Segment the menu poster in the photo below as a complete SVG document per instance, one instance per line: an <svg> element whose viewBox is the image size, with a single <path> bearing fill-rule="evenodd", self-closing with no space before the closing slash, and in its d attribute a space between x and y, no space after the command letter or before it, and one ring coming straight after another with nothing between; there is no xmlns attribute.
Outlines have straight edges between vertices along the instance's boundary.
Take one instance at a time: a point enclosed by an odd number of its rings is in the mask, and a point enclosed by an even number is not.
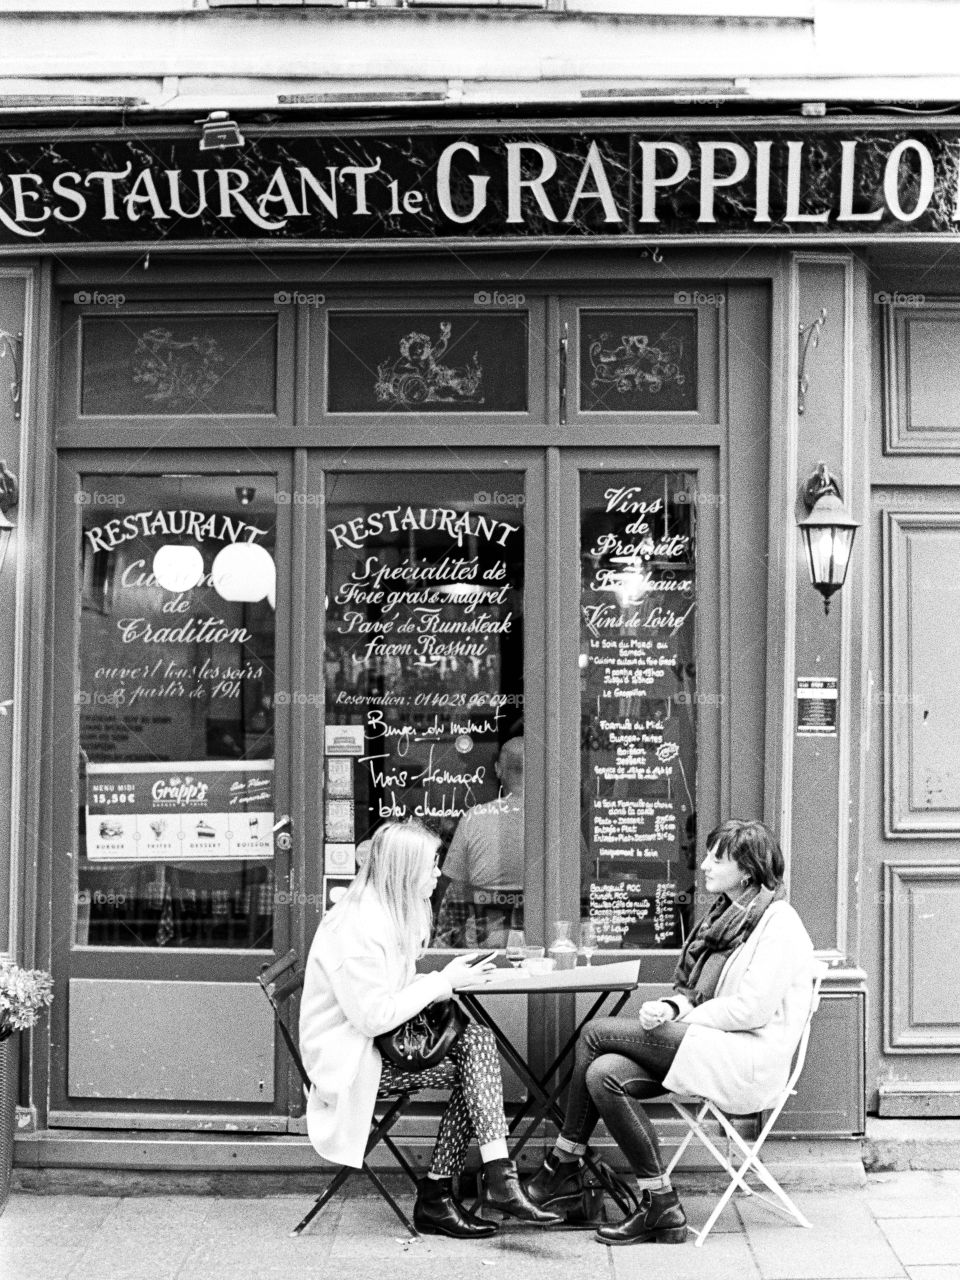
<svg viewBox="0 0 960 1280"><path fill-rule="evenodd" d="M356 839L363 840L385 820L417 817L449 837L466 810L499 794L493 764L500 743L523 732L523 496L521 476L471 474L454 476L358 477L354 502L349 500L351 477L338 478L336 491L328 494L328 523L326 653L328 736L351 730L363 737L355 775Z"/></svg>
<svg viewBox="0 0 960 1280"><path fill-rule="evenodd" d="M796 732L798 736L837 736L838 682L836 678L808 678L798 677L796 690L797 708L797 723Z"/></svg>
<svg viewBox="0 0 960 1280"><path fill-rule="evenodd" d="M591 852L591 883L583 885L586 904L603 946L677 949L687 927L694 880L696 765L696 617L694 476L683 473L645 471L628 475L584 476L581 540L581 719L584 834Z"/></svg>
<svg viewBox="0 0 960 1280"><path fill-rule="evenodd" d="M272 832L274 816L273 777L274 761L251 761L89 763L86 768L86 853L90 861L168 861L272 858L273 850Z"/></svg>

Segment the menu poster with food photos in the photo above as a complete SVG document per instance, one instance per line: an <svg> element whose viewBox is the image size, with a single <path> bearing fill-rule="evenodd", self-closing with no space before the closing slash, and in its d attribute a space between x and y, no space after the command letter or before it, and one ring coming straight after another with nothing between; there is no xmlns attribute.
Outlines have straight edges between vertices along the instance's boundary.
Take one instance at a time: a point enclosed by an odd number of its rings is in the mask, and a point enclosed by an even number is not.
<svg viewBox="0 0 960 1280"><path fill-rule="evenodd" d="M86 856L91 861L177 862L195 860L272 858L273 854L274 786L274 761L217 761L91 763L86 767Z"/></svg>

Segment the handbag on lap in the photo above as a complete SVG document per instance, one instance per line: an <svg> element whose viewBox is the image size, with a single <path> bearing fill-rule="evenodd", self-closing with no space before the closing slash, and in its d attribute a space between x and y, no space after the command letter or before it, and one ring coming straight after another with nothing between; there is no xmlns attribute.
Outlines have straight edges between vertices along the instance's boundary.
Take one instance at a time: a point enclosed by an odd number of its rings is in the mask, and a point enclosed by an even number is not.
<svg viewBox="0 0 960 1280"><path fill-rule="evenodd" d="M468 1024L466 1014L455 1000L436 1002L392 1030L376 1036L374 1042L382 1057L398 1069L412 1073L420 1073L435 1067L445 1058Z"/></svg>

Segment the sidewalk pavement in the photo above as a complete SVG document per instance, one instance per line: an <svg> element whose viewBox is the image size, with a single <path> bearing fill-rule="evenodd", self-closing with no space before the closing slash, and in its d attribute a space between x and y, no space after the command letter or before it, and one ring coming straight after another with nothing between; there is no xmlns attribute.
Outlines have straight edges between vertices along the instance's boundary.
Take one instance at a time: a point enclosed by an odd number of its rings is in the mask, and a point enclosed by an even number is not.
<svg viewBox="0 0 960 1280"><path fill-rule="evenodd" d="M4 1280L363 1280L525 1280L531 1273L538 1280L879 1280L903 1276L915 1280L960 1280L960 1172L877 1173L860 1189L819 1193L800 1192L794 1197L815 1227L809 1232L740 1198L727 1208L702 1250L692 1246L642 1245L609 1249L595 1242L590 1232L545 1232L512 1225L490 1240L470 1244L432 1236L411 1242L383 1202L357 1182L325 1210L303 1237L293 1240L288 1234L310 1203L309 1196L273 1196L256 1199L204 1196L134 1196L121 1198L14 1192L0 1221L0 1277ZM702 1224L715 1200L705 1194L683 1196L690 1223Z"/></svg>

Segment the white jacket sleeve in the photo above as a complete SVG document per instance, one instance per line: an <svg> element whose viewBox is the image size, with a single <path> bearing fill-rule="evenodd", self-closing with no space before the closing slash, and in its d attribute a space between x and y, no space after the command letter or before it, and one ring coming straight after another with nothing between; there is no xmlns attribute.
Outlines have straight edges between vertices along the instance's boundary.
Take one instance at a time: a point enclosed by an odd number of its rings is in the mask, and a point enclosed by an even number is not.
<svg viewBox="0 0 960 1280"><path fill-rule="evenodd" d="M369 951L344 956L341 963L331 967L326 971L336 999L348 1021L369 1038L391 1030L436 1001L450 999L453 993L449 982L441 970L421 975L399 990L395 990L390 980L385 954L372 947Z"/></svg>
<svg viewBox="0 0 960 1280"><path fill-rule="evenodd" d="M734 994L716 997L688 1010L682 1017L687 1023L704 1025L725 1031L748 1031L766 1026L772 1019L803 964L812 964L812 946L804 928L794 913L790 912L770 921L758 941L753 957Z"/></svg>

